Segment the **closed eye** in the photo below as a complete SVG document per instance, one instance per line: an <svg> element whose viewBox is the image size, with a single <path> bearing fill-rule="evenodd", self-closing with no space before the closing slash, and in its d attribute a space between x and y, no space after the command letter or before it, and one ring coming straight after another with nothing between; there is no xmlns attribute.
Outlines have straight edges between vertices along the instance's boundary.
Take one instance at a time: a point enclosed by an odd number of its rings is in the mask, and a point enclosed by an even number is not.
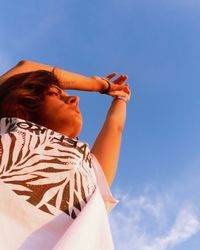
<svg viewBox="0 0 200 250"><path fill-rule="evenodd" d="M53 87L50 87L46 93L48 96L55 96L59 98L60 99L65 102L68 95L61 90L61 89L56 86L57 87L51 86Z"/></svg>
<svg viewBox="0 0 200 250"><path fill-rule="evenodd" d="M54 91L49 91L48 90L47 95L52 96L52 95L59 96L59 93Z"/></svg>

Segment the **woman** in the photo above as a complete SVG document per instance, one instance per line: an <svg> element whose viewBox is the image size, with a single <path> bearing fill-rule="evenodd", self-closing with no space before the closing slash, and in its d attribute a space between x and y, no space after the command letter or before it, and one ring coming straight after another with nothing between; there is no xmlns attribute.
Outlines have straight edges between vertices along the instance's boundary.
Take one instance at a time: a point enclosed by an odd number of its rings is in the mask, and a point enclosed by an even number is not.
<svg viewBox="0 0 200 250"><path fill-rule="evenodd" d="M112 74L102 79L98 77L87 77L55 68L45 65L27 61L23 61L1 77L0 96L1 138L0 144L1 154L0 158L1 198L6 202L0 204L1 220L4 229L0 245L2 249L65 249L74 250L83 249L87 250L91 249L113 249L104 203L109 211L115 202L111 195L109 190L115 175L120 147L122 133L125 121L126 111L126 105L130 97L130 90L126 82L127 76L122 75L112 82L110 81L116 74ZM69 96L63 89L71 89L87 91L97 91L114 97L103 126L90 152L88 145L76 139L82 129L82 117L78 105L80 99L76 96ZM10 234L18 236L9 238ZM14 206L9 207L10 201Z"/></svg>

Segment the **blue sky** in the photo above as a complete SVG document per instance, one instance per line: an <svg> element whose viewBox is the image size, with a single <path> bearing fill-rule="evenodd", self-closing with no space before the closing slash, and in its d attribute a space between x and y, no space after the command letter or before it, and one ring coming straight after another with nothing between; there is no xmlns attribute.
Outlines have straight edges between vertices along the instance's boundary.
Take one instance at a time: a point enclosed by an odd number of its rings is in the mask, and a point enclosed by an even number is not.
<svg viewBox="0 0 200 250"><path fill-rule="evenodd" d="M5 1L1 4L0 27L1 34L0 47L0 73L4 72L22 59L32 60L52 65L89 76L96 75L104 76L112 72L128 74L133 97L128 105L127 121L124 133L117 175L111 191L120 199L119 205L114 209L110 217L113 234L117 250L198 250L200 243L200 158L199 154L200 142L200 136L199 132L200 120L199 110L200 104L199 64L200 52L200 35L199 31L200 21L200 2L196 0L145 0L105 0L97 1L63 0L33 1L17 0L16 2ZM101 126L110 103L109 97L92 93L78 93L82 97L80 106L84 116L84 125L80 140L86 140L92 144Z"/></svg>

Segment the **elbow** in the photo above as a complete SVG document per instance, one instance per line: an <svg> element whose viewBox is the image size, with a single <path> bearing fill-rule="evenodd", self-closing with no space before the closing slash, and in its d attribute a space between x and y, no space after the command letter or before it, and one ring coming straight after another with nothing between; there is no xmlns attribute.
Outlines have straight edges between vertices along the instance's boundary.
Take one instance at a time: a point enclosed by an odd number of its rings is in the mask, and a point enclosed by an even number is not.
<svg viewBox="0 0 200 250"><path fill-rule="evenodd" d="M109 131L111 131L113 135L117 136L121 136L123 132L124 128L124 124L115 124L113 125L108 127Z"/></svg>
<svg viewBox="0 0 200 250"><path fill-rule="evenodd" d="M124 125L118 125L117 128L117 132L120 134L122 134L124 129Z"/></svg>
<svg viewBox="0 0 200 250"><path fill-rule="evenodd" d="M110 124L111 130L115 130L117 133L122 134L124 129L125 124L125 120L119 120L114 118Z"/></svg>
<svg viewBox="0 0 200 250"><path fill-rule="evenodd" d="M18 62L16 66L21 66L26 64L30 62L31 61L26 60L22 60Z"/></svg>
<svg viewBox="0 0 200 250"><path fill-rule="evenodd" d="M117 133L121 133L123 132L126 120L126 116L124 115L119 116L117 115L112 115L108 117L107 121L110 129L116 131Z"/></svg>

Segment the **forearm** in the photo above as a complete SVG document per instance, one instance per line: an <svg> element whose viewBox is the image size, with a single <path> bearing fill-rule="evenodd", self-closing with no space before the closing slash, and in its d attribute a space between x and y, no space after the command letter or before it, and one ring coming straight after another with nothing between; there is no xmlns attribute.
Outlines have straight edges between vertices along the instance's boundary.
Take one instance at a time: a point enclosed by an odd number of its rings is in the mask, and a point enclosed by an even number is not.
<svg viewBox="0 0 200 250"><path fill-rule="evenodd" d="M75 73L64 70L57 68L53 68L53 72L55 75L59 80L62 88L65 89L71 89L85 91L91 91L100 92L107 87L107 85L105 81L98 77L88 77Z"/></svg>
<svg viewBox="0 0 200 250"><path fill-rule="evenodd" d="M112 103L112 104L109 110L105 121L103 127L100 132L97 138L91 151L96 157L100 163L100 165L101 165L109 185L111 186L112 183L116 173L119 155L123 129L124 127L126 116L126 103L121 100L117 100Z"/></svg>
<svg viewBox="0 0 200 250"><path fill-rule="evenodd" d="M88 77L75 73L64 70L47 65L35 62L29 61L22 61L17 64L17 65L0 77L0 82L4 81L10 77L16 74L34 71L40 70L44 70L48 71L53 72L60 82L62 88L65 89L70 89L88 91L95 91L99 92L106 88L107 86L106 82L100 78L98 77Z"/></svg>

